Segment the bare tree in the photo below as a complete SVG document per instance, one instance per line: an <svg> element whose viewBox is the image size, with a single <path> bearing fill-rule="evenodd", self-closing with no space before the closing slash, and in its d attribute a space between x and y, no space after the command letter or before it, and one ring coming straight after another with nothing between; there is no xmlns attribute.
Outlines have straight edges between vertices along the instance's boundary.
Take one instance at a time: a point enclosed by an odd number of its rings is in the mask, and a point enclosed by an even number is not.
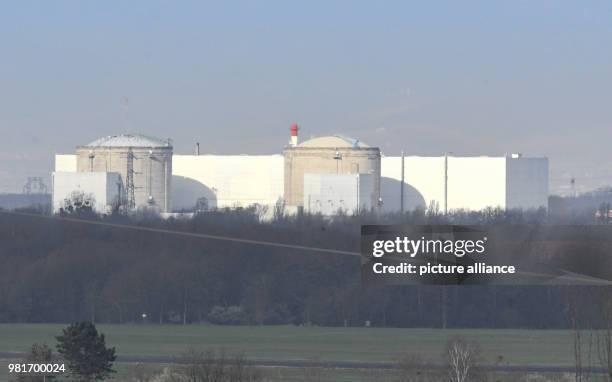
<svg viewBox="0 0 612 382"><path fill-rule="evenodd" d="M605 377L608 382L612 382L612 302L610 298L610 289L605 289L602 294L601 313L601 329L597 331L597 350L599 362L602 368L604 369Z"/></svg>
<svg viewBox="0 0 612 382"><path fill-rule="evenodd" d="M274 206L273 213L273 217L276 221L284 219L285 215L285 211L286 207L285 202L282 198L279 198L275 204Z"/></svg>
<svg viewBox="0 0 612 382"><path fill-rule="evenodd" d="M192 348L185 353L179 361L180 365L173 370L168 379L175 381L206 382L257 382L262 381L262 377L257 369L250 365L244 356L239 355L231 357L226 356L224 352L205 351Z"/></svg>
<svg viewBox="0 0 612 382"><path fill-rule="evenodd" d="M593 333L592 331L586 340L584 337L587 324L584 318L580 313L581 309L579 303L584 297L581 290L569 289L566 291L567 301L566 313L572 332L572 339L575 368L574 378L576 382L588 381L590 378L590 369L592 359L593 345ZM588 341L588 346L585 350L585 341ZM584 366L586 361L587 367Z"/></svg>
<svg viewBox="0 0 612 382"><path fill-rule="evenodd" d="M31 348L25 360L22 360L22 363L50 363L52 360L52 350L45 344L34 343ZM52 373L39 373L31 374L24 373L20 374L17 374L17 382L37 382L50 381L55 379L55 375Z"/></svg>
<svg viewBox="0 0 612 382"><path fill-rule="evenodd" d="M478 370L481 358L481 352L480 347L478 344L466 341L464 338L456 337L448 341L446 352L446 358L448 370L448 375L450 382L472 382L480 379L479 370Z"/></svg>

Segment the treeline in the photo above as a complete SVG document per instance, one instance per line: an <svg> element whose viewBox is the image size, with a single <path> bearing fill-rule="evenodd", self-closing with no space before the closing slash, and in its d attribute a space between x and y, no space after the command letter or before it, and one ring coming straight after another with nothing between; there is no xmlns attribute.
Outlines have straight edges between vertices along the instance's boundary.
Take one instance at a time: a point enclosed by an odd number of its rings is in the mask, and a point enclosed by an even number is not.
<svg viewBox="0 0 612 382"><path fill-rule="evenodd" d="M568 326L566 293L559 287L500 287L472 286L450 287L420 286L365 288L360 284L360 260L358 256L324 253L204 238L189 234L205 234L359 252L361 224L476 224L545 223L548 219L544 211L520 212L489 210L478 213L458 213L448 216L417 211L401 215L377 215L340 216L331 220L318 216L280 217L264 223L253 210L202 213L191 219L163 220L150 215L98 217L86 215L75 217L82 220L61 220L41 215L0 213L0 322L72 322L84 320L109 323L199 323L268 325L282 324L338 326L450 327L489 327L560 328ZM132 229L125 226L153 228L149 230ZM595 295L586 288L584 297Z"/></svg>

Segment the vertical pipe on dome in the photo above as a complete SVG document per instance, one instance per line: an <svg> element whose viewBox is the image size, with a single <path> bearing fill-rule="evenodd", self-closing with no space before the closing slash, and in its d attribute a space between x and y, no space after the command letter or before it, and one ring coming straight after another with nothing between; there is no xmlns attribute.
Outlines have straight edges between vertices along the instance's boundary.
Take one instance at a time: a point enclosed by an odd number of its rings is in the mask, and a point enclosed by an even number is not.
<svg viewBox="0 0 612 382"><path fill-rule="evenodd" d="M291 135L290 146L294 147L298 145L298 129L299 129L298 125L294 123L294 124L291 125Z"/></svg>

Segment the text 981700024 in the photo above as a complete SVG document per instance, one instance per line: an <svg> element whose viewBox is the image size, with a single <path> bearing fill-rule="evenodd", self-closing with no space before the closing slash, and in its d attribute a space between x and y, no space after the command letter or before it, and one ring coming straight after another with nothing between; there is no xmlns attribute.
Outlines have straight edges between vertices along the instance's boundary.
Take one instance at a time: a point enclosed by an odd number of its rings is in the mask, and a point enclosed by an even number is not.
<svg viewBox="0 0 612 382"><path fill-rule="evenodd" d="M65 372L65 365L62 363L9 363L8 366L9 373L39 374L56 374Z"/></svg>

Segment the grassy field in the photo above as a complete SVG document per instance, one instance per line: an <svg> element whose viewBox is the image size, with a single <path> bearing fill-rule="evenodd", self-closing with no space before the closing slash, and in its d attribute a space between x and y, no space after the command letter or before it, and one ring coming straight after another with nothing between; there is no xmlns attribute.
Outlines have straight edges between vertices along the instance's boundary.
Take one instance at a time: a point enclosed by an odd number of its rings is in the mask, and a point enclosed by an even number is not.
<svg viewBox="0 0 612 382"><path fill-rule="evenodd" d="M376 371L354 370L332 369L320 369L312 370L296 368L261 368L260 372L266 382L309 382L313 381L322 382L367 382L396 381L395 373L391 371ZM150 376L161 374L166 365L150 364L117 364L112 368L117 372L112 375L112 381L121 382L134 382L138 381L149 380ZM9 375L7 368L9 362L5 360L0 360L0 382L11 382L15 380L14 375ZM67 379L60 376L55 379L59 382ZM387 378L372 378L372 376L383 377Z"/></svg>
<svg viewBox="0 0 612 382"><path fill-rule="evenodd" d="M459 335L481 344L487 361L493 362L503 356L503 364L515 365L572 366L571 337L569 331L537 330L461 330L415 329L353 328L332 328L280 326L274 327L256 327L141 325L98 325L99 332L105 333L108 345L116 347L118 355L167 356L179 355L191 346L215 349L224 349L229 353L243 353L251 359L347 361L384 361L393 362L405 354L418 353L427 359L439 360L448 338ZM33 342L45 342L50 345L55 345L55 338L65 325L37 324L0 324L0 352L15 351L26 351Z"/></svg>

